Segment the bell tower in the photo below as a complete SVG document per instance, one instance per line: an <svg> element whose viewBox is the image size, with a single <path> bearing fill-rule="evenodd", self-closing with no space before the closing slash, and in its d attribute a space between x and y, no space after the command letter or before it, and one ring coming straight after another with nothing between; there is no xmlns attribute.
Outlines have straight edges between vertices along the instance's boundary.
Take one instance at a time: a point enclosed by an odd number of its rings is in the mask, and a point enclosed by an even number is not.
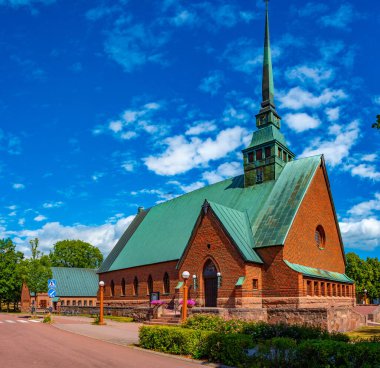
<svg viewBox="0 0 380 368"><path fill-rule="evenodd" d="M263 73L262 78L262 97L261 108L259 112L256 116L256 124L257 130L253 133L250 145L243 151L245 187L259 184L265 181L276 180L287 162L293 160L295 156L287 146L285 139L280 130L280 123L281 119L276 110L274 100L274 88L272 64L270 43L269 28L268 0L264 0L266 3L266 13L264 43Z"/></svg>

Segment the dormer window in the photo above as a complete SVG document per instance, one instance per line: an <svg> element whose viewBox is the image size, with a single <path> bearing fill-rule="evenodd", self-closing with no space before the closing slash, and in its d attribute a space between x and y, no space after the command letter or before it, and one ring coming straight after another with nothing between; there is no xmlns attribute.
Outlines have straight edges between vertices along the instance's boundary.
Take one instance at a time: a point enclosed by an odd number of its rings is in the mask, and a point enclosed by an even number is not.
<svg viewBox="0 0 380 368"><path fill-rule="evenodd" d="M254 161L254 152L249 152L248 155L248 162L251 163Z"/></svg>
<svg viewBox="0 0 380 368"><path fill-rule="evenodd" d="M262 149L260 149L256 151L256 160L262 160Z"/></svg>
<svg viewBox="0 0 380 368"><path fill-rule="evenodd" d="M265 158L267 158L271 156L271 147L265 147Z"/></svg>
<svg viewBox="0 0 380 368"><path fill-rule="evenodd" d="M282 158L282 149L280 148L278 148L278 157L281 158Z"/></svg>

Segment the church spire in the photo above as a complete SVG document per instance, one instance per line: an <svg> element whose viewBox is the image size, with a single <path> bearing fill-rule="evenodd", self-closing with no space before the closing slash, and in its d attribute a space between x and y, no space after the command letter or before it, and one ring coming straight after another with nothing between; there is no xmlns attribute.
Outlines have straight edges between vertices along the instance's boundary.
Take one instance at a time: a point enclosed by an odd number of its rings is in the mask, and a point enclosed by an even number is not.
<svg viewBox="0 0 380 368"><path fill-rule="evenodd" d="M266 4L266 15L265 26L264 49L263 69L262 88L262 107L270 105L274 106L274 89L273 76L271 55L270 42L269 29L269 25L268 4L269 0L265 0Z"/></svg>
<svg viewBox="0 0 380 368"><path fill-rule="evenodd" d="M258 128L264 127L270 124L274 124L276 127L280 128L280 118L276 111L274 101L274 88L271 51L270 44L268 4L269 0L264 0L266 4L265 32L264 41L263 73L262 78L262 96L261 109L259 113L256 117L256 124Z"/></svg>

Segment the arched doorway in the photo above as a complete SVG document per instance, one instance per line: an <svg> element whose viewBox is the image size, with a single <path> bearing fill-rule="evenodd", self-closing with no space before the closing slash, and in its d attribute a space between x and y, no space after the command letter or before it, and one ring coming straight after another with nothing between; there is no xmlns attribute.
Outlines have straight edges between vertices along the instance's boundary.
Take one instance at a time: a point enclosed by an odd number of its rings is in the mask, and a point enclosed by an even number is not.
<svg viewBox="0 0 380 368"><path fill-rule="evenodd" d="M204 282L205 304L206 307L217 307L217 289L218 291L217 283L217 269L215 265L212 260L208 260L204 266L203 275Z"/></svg>

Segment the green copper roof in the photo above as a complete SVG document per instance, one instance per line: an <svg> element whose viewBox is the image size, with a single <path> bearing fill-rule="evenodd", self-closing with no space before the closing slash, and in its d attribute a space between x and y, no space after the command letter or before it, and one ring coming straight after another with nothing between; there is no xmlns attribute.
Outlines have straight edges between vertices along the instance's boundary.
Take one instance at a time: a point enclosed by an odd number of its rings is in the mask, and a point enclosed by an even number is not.
<svg viewBox="0 0 380 368"><path fill-rule="evenodd" d="M244 284L245 278L246 277L243 276L239 277L235 285L236 286L242 286Z"/></svg>
<svg viewBox="0 0 380 368"><path fill-rule="evenodd" d="M244 188L244 176L239 176L205 187L152 207L138 223L133 222L122 237L103 264L99 272L104 272L162 262L179 260L187 245L205 200L214 203L212 207L243 254L249 259L255 259L255 253L246 248L253 243L252 248L271 245L278 245L283 244L292 221L314 173L321 161L319 156L287 162L278 180L265 182L259 185ZM244 224L243 219L245 215L249 226ZM251 226L252 234L248 233ZM247 234L243 234L245 227Z"/></svg>
<svg viewBox="0 0 380 368"><path fill-rule="evenodd" d="M253 234L256 248L284 244L288 232L303 198L316 171L321 162L321 155L310 157L292 161L286 164L283 170L278 178L269 198L263 207L253 226Z"/></svg>
<svg viewBox="0 0 380 368"><path fill-rule="evenodd" d="M314 278L319 278L334 281L348 283L354 283L354 281L347 276L347 275L335 272L319 269L292 263L286 260L283 261L289 266L289 267L295 271L300 273L306 276Z"/></svg>
<svg viewBox="0 0 380 368"><path fill-rule="evenodd" d="M242 212L213 202L209 202L210 205L215 214L219 219L222 223L224 227L237 246L239 251L243 256L245 260L259 263L263 263L261 259L253 249L254 245L253 244L252 232L250 228L250 224L248 216L246 212Z"/></svg>
<svg viewBox="0 0 380 368"><path fill-rule="evenodd" d="M57 285L57 297L66 297L70 296L81 297L96 297L98 290L98 283L99 281L96 269L76 268L56 267L52 267L52 271L53 279L56 279Z"/></svg>
<svg viewBox="0 0 380 368"><path fill-rule="evenodd" d="M270 125L253 132L251 142L247 148L259 146L265 144L267 144L273 141L276 141L283 145L283 146L287 148L286 140L285 140L284 136L280 130L276 127L272 125Z"/></svg>

